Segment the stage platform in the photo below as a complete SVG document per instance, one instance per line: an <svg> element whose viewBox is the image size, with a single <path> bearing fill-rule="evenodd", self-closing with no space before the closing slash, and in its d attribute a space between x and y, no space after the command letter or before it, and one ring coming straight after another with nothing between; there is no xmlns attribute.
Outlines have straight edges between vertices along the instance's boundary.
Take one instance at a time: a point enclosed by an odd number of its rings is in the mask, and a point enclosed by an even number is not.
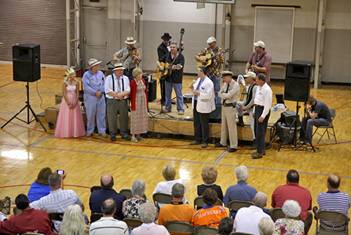
<svg viewBox="0 0 351 235"><path fill-rule="evenodd" d="M185 104L185 110L184 115L179 115L176 111L176 104L173 105L173 112L167 113L161 113L161 106L159 101L149 102L149 132L162 135L162 134L173 135L194 136L193 119L192 109L191 104ZM61 101L62 95L59 94L55 96L55 100L56 106L45 109L45 118L48 123L50 128L54 128L58 114L59 104ZM249 116L244 116L245 127L238 126L238 139L242 141L252 141L252 133L249 124ZM268 125L268 129L266 133L266 142L268 143L271 138L271 132L273 124L280 118L281 111L276 111L275 113L272 109ZM210 138L220 138L221 130L221 123L210 123ZM84 120L86 120L85 114L82 108L83 112Z"/></svg>

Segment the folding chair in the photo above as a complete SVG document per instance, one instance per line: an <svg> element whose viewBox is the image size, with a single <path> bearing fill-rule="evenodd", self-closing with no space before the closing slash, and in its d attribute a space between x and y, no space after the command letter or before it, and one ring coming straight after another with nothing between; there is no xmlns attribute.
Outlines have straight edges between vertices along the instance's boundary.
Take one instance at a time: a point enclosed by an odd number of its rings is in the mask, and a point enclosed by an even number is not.
<svg viewBox="0 0 351 235"><path fill-rule="evenodd" d="M319 235L348 235L348 228L349 218L345 215L341 213L337 212L327 211L320 211L316 208L313 209L316 221L316 234Z"/></svg>
<svg viewBox="0 0 351 235"><path fill-rule="evenodd" d="M172 198L171 199L171 195L166 194L162 193L156 193L154 194L153 195L153 200L156 207L160 208L160 205L169 204L171 204Z"/></svg>
<svg viewBox="0 0 351 235"><path fill-rule="evenodd" d="M249 207L254 204L253 203L248 201L241 201L237 200L233 200L229 202L227 207L229 208L231 212L235 212L244 207Z"/></svg>
<svg viewBox="0 0 351 235"><path fill-rule="evenodd" d="M203 197L201 196L199 196L195 198L194 201L194 209L197 210L201 209L203 208L205 204L203 200Z"/></svg>
<svg viewBox="0 0 351 235"><path fill-rule="evenodd" d="M273 208L271 211L271 218L272 218L274 222L279 219L284 218L286 217L281 208Z"/></svg>
<svg viewBox="0 0 351 235"><path fill-rule="evenodd" d="M90 223L92 223L100 219L103 215L102 213L93 213L92 211L90 218Z"/></svg>
<svg viewBox="0 0 351 235"><path fill-rule="evenodd" d="M177 234L188 235L192 235L194 231L194 227L191 224L183 222L175 221L170 221L172 222L168 222L165 226L170 234L172 235L173 233Z"/></svg>
<svg viewBox="0 0 351 235"><path fill-rule="evenodd" d="M119 193L124 196L128 199L130 199L132 196L132 191L129 189L121 189Z"/></svg>
<svg viewBox="0 0 351 235"><path fill-rule="evenodd" d="M129 230L131 230L135 228L140 226L142 223L140 219L132 218L124 218L123 220L128 226Z"/></svg>
<svg viewBox="0 0 351 235"><path fill-rule="evenodd" d="M332 136L334 139L336 145L337 141L337 140L334 127L333 122L336 116L336 112L335 109L329 109L330 111L331 117L331 121L328 126L316 126L316 128L312 136L318 135L319 136L318 143L317 141L318 145L326 133L328 137L328 140L330 140ZM324 130L322 133L322 134L317 131L320 129Z"/></svg>
<svg viewBox="0 0 351 235"><path fill-rule="evenodd" d="M200 227L195 227L194 230L195 230L194 235L216 235L218 234L218 230L217 229L204 226L198 226Z"/></svg>

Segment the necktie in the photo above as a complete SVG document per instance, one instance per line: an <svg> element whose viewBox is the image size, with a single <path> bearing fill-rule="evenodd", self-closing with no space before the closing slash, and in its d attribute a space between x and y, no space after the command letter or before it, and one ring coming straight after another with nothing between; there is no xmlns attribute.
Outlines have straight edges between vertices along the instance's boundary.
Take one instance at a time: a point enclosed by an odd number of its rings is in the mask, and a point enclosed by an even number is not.
<svg viewBox="0 0 351 235"><path fill-rule="evenodd" d="M229 85L228 83L226 89L225 93L228 93L229 89ZM224 105L226 100L224 98L223 103Z"/></svg>

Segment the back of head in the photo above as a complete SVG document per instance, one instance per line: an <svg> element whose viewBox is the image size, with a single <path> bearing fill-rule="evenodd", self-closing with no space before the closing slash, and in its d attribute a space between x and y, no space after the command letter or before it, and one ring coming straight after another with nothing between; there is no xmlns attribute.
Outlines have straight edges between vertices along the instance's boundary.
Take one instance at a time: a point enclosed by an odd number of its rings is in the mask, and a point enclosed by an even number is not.
<svg viewBox="0 0 351 235"><path fill-rule="evenodd" d="M241 166L236 167L235 170L236 177L238 182L241 181L242 181L246 182L248 178L248 168L245 166L241 165Z"/></svg>
<svg viewBox="0 0 351 235"><path fill-rule="evenodd" d="M83 235L85 231L85 223L81 207L79 205L75 204L76 205L71 205L66 208L64 214L62 222L60 226L60 230L59 234L62 235L73 235L71 234L79 235Z"/></svg>
<svg viewBox="0 0 351 235"><path fill-rule="evenodd" d="M168 181L174 180L176 175L176 171L174 167L170 165L166 165L163 169L162 173L165 180Z"/></svg>
<svg viewBox="0 0 351 235"><path fill-rule="evenodd" d="M339 176L334 174L330 174L332 175L329 175L327 182L328 182L328 189L335 190L337 190L340 186L341 180Z"/></svg>
<svg viewBox="0 0 351 235"><path fill-rule="evenodd" d="M116 205L115 201L111 198L110 198L108 199L107 199L102 203L101 210L105 217L106 216L113 216L116 211Z"/></svg>
<svg viewBox="0 0 351 235"><path fill-rule="evenodd" d="M145 182L141 180L135 180L133 183L131 191L132 191L132 195L135 196L143 197L145 193Z"/></svg>
<svg viewBox="0 0 351 235"><path fill-rule="evenodd" d="M171 195L173 196L171 197L178 198L182 198L184 197L185 189L184 185L179 183L177 183L173 185Z"/></svg>
<svg viewBox="0 0 351 235"><path fill-rule="evenodd" d="M287 176L287 182L290 183L297 183L298 185L299 181L299 175L298 171L297 171L293 169L292 169L288 171Z"/></svg>
<svg viewBox="0 0 351 235"><path fill-rule="evenodd" d="M272 235L274 232L274 224L272 220L269 218L265 217L261 219L258 226L259 227L259 231L260 235Z"/></svg>
<svg viewBox="0 0 351 235"><path fill-rule="evenodd" d="M283 205L282 208L283 213L284 213L287 218L296 218L300 215L301 211L301 208L298 202L293 200L286 200Z"/></svg>
<svg viewBox="0 0 351 235"><path fill-rule="evenodd" d="M214 167L210 166L207 166L203 168L202 171L201 175L203 180L205 184L212 184L216 182L218 172L217 171Z"/></svg>
<svg viewBox="0 0 351 235"><path fill-rule="evenodd" d="M15 199L15 204L18 209L23 210L29 207L29 201L28 197L24 194L19 194Z"/></svg>
<svg viewBox="0 0 351 235"><path fill-rule="evenodd" d="M147 202L140 205L139 210L139 212L140 218L143 223L150 223L154 222L156 217L157 211L157 210L153 203Z"/></svg>
<svg viewBox="0 0 351 235"><path fill-rule="evenodd" d="M49 177L48 182L49 182L49 186L53 189L56 189L61 187L62 178L61 175L60 175L56 173L52 173Z"/></svg>
<svg viewBox="0 0 351 235"><path fill-rule="evenodd" d="M258 80L266 82L266 77L263 73L259 73L258 75L257 73L257 78Z"/></svg>
<svg viewBox="0 0 351 235"><path fill-rule="evenodd" d="M51 168L47 167L44 168L39 171L36 181L36 183L47 185L49 184L48 181L49 176L53 173L52 172Z"/></svg>
<svg viewBox="0 0 351 235"><path fill-rule="evenodd" d="M218 200L218 196L216 191L210 188L209 188L205 190L202 196L203 198L203 200L205 204L210 206L215 205L215 204Z"/></svg>
<svg viewBox="0 0 351 235"><path fill-rule="evenodd" d="M233 229L233 220L231 218L227 217L222 219L221 219L218 229L218 234L221 235L230 235L232 233Z"/></svg>
<svg viewBox="0 0 351 235"><path fill-rule="evenodd" d="M109 175L103 175L100 180L101 186L104 189L112 189L114 185L114 181L113 176Z"/></svg>
<svg viewBox="0 0 351 235"><path fill-rule="evenodd" d="M307 99L307 104L312 105L314 105L317 101L313 96L309 96L308 101Z"/></svg>
<svg viewBox="0 0 351 235"><path fill-rule="evenodd" d="M258 207L263 208L267 205L267 195L265 193L261 192L257 192L253 200L254 205Z"/></svg>

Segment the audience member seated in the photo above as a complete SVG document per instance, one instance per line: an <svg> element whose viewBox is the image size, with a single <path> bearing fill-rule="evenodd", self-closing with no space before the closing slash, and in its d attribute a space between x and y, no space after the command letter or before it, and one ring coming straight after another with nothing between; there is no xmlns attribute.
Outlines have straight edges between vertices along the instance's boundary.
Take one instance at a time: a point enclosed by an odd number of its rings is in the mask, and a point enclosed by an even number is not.
<svg viewBox="0 0 351 235"><path fill-rule="evenodd" d="M83 206L79 198L76 193L72 190L62 190L62 176L56 173L54 173L49 176L49 183L51 191L48 195L43 197L36 201L30 203L30 208L40 209L45 211L50 214L51 213L64 213L66 208L71 205L77 204ZM60 222L54 220L55 228L58 229Z"/></svg>
<svg viewBox="0 0 351 235"><path fill-rule="evenodd" d="M47 167L42 169L41 169L37 177L36 181L31 184L28 194L29 201L32 202L38 200L43 197L49 194L50 192L50 187L48 181L49 176L53 173L52 172L51 168Z"/></svg>
<svg viewBox="0 0 351 235"><path fill-rule="evenodd" d="M118 220L113 217L116 211L116 205L115 201L111 198L106 200L102 203L102 207L103 217L99 220L91 224L89 234L92 235L128 235L129 233L128 227L126 223Z"/></svg>
<svg viewBox="0 0 351 235"><path fill-rule="evenodd" d="M305 221L307 219L308 211L311 210L312 200L311 194L310 194L309 190L299 185L299 173L295 170L289 170L287 174L287 183L276 188L272 195L272 208L281 208L286 200L294 200L298 202L301 208L301 219Z"/></svg>
<svg viewBox="0 0 351 235"><path fill-rule="evenodd" d="M155 224L154 222L156 218L157 214L157 210L155 206L151 203L150 202L146 202L140 206L140 218L142 222L142 225L132 230L131 235L169 235L169 233L166 228L162 225Z"/></svg>
<svg viewBox="0 0 351 235"><path fill-rule="evenodd" d="M278 219L275 223L275 228L274 235L304 235L304 222L300 220L299 220L295 218L298 218L301 212L301 208L298 202L293 200L286 200L283 205L282 209L284 214L285 214L286 218Z"/></svg>
<svg viewBox="0 0 351 235"><path fill-rule="evenodd" d="M239 166L235 168L235 172L237 180L237 184L229 187L226 192L223 201L226 206L229 202L233 200L248 201L252 201L255 196L257 192L255 188L252 187L247 184L248 176L248 168L245 166Z"/></svg>
<svg viewBox="0 0 351 235"><path fill-rule="evenodd" d="M230 235L233 231L233 220L231 218L227 217L222 219L221 219L218 229L218 235Z"/></svg>
<svg viewBox="0 0 351 235"><path fill-rule="evenodd" d="M192 219L192 222L193 226L206 226L216 228L219 226L221 219L229 216L228 210L222 206L218 205L216 205L218 200L217 192L210 188L206 189L202 196L203 196L203 200L205 204L203 208L197 211L194 215Z"/></svg>
<svg viewBox="0 0 351 235"><path fill-rule="evenodd" d="M217 170L213 167L212 167L207 166L202 169L202 173L201 174L204 184L198 185L197 188L197 195L200 196L202 195L204 191L208 188L211 188L217 192L218 197L222 202L223 200L223 193L221 188L219 185L215 184L217 178L217 174L218 174Z"/></svg>
<svg viewBox="0 0 351 235"><path fill-rule="evenodd" d="M27 232L32 232L36 231L43 234L52 235L57 234L52 231L51 222L47 213L43 211L35 209L29 207L29 200L27 196L23 194L19 194L15 199L16 206L21 212L20 214L12 216L7 220L0 222L0 234L21 234Z"/></svg>
<svg viewBox="0 0 351 235"><path fill-rule="evenodd" d="M195 211L191 205L187 204L183 204L183 200L185 191L185 186L179 183L177 183L173 185L172 190L172 204L169 204L162 206L159 213L158 224L162 225L166 225L168 223L166 222L177 221L191 223L192 218L195 212Z"/></svg>
<svg viewBox="0 0 351 235"><path fill-rule="evenodd" d="M64 214L62 222L60 226L60 228L59 235L81 235L88 234L88 228L86 224L85 223L84 217L81 206L76 204L77 205L71 205L66 208Z"/></svg>
<svg viewBox="0 0 351 235"><path fill-rule="evenodd" d="M140 180L136 180L133 184L131 189L132 193L132 198L128 199L123 202L123 207L122 209L124 217L131 218L135 218L140 219L139 210L140 205L144 203L146 203L145 192L145 185L144 181Z"/></svg>
<svg viewBox="0 0 351 235"><path fill-rule="evenodd" d="M275 225L271 218L270 218L265 217L261 219L258 225L259 230L259 234L262 235L273 235L274 231L274 227Z"/></svg>
<svg viewBox="0 0 351 235"><path fill-rule="evenodd" d="M257 235L260 235L259 230L259 224L262 218L267 218L271 219L269 215L264 212L263 209L266 206L267 202L267 195L261 192L257 192L253 200L254 205L253 205L249 207L244 207L238 210L238 211L235 217L234 224L234 231L239 232Z"/></svg>
<svg viewBox="0 0 351 235"><path fill-rule="evenodd" d="M179 183L183 184L183 181L180 179L175 179L176 175L176 171L174 167L169 165L166 165L162 171L162 174L165 180L166 181L159 182L156 187L153 193L153 194L158 193L162 193L166 194L171 195L172 188L175 183Z"/></svg>
<svg viewBox="0 0 351 235"><path fill-rule="evenodd" d="M90 209L92 213L102 213L101 208L102 204L106 199L111 198L116 202L116 211L114 216L116 219L123 220L124 217L122 211L122 207L123 203L126 199L126 197L116 192L113 188L114 184L114 180L112 176L110 175L103 175L100 180L101 184L101 189L99 190L95 190L91 193L90 197L89 202Z"/></svg>
<svg viewBox="0 0 351 235"><path fill-rule="evenodd" d="M340 192L339 188L341 181L340 177L332 174L328 177L327 182L327 186L328 190L329 191L320 193L317 200L319 206L319 210L326 211L340 212L348 216L348 211L350 207L350 198L348 194L343 192Z"/></svg>

